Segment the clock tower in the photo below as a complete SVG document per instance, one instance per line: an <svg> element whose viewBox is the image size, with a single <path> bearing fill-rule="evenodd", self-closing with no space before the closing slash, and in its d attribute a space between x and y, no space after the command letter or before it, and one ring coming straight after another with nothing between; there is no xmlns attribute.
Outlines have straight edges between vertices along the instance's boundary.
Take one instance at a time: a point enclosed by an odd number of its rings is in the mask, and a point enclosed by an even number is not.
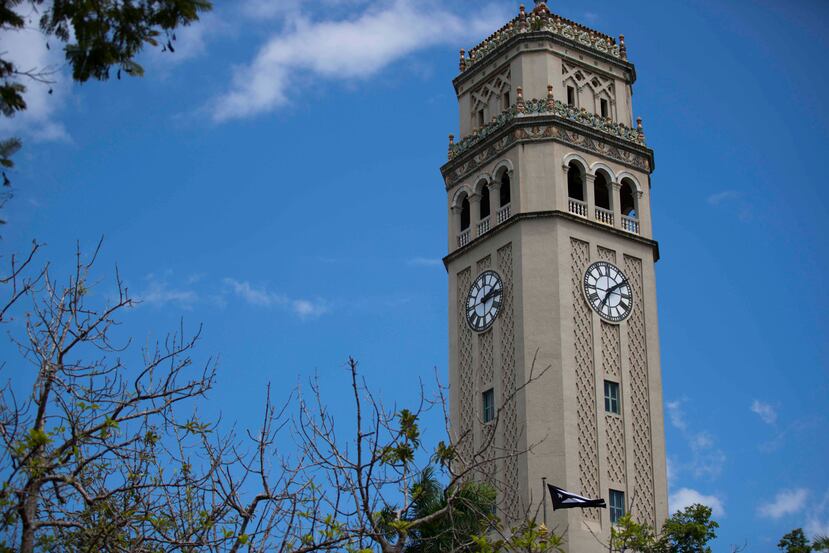
<svg viewBox="0 0 829 553"><path fill-rule="evenodd" d="M654 267L660 253L652 234L650 206L653 153L646 145L641 119L634 120L631 99L636 70L627 57L624 37L614 38L551 13L545 1L536 1L532 11L524 10L467 54L461 49L459 74L453 81L460 112L459 137L450 136L448 161L441 169L446 188L448 217L449 345L451 427L462 463L481 465L475 477L489 480L498 491L497 514L508 524L547 512L547 527L564 533L569 552L606 551L612 523L626 511L640 521L659 526L668 514L662 392ZM553 510L541 479L574 493L607 500L608 508Z"/></svg>

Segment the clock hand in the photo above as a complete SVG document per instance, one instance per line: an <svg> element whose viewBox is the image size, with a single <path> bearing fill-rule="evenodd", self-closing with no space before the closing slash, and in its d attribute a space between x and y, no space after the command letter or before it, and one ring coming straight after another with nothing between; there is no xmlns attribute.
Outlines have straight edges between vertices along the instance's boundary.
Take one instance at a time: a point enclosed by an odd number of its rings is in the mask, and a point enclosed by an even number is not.
<svg viewBox="0 0 829 553"><path fill-rule="evenodd" d="M501 291L497 289L494 289L489 292L483 296L480 303L486 303L489 299L501 294Z"/></svg>
<svg viewBox="0 0 829 553"><path fill-rule="evenodd" d="M613 292L627 283L627 281L623 280L608 289L600 305L600 307L604 305L611 294Z"/></svg>

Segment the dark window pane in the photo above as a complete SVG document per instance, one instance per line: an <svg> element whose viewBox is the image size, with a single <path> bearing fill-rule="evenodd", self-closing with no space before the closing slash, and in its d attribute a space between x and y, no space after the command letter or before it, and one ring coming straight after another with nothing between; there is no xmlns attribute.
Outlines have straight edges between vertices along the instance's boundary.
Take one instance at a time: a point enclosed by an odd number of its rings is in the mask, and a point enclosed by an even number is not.
<svg viewBox="0 0 829 553"><path fill-rule="evenodd" d="M495 412L494 399L494 389L490 389L482 393L483 405L483 420L485 423L493 420Z"/></svg>
<svg viewBox="0 0 829 553"><path fill-rule="evenodd" d="M501 178L500 191L500 208L510 203L511 199L510 194L510 179L508 174L505 171Z"/></svg>
<svg viewBox="0 0 829 553"><path fill-rule="evenodd" d="M598 172L595 178L594 184L595 202L597 207L598 207L610 210L610 197L609 184L607 179L604 175L604 173Z"/></svg>
<svg viewBox="0 0 829 553"><path fill-rule="evenodd" d="M616 490L609 490L609 496L610 503L609 507L610 513L610 521L615 524L625 513L625 508L624 493Z"/></svg>
<svg viewBox="0 0 829 553"><path fill-rule="evenodd" d="M637 217L636 211L634 192L634 188L628 179L623 179L620 191L620 206L622 214L631 217Z"/></svg>
<svg viewBox="0 0 829 553"><path fill-rule="evenodd" d="M576 162L571 162L569 166L567 177L568 181L568 197L581 201L584 201L584 191L583 180L580 167Z"/></svg>

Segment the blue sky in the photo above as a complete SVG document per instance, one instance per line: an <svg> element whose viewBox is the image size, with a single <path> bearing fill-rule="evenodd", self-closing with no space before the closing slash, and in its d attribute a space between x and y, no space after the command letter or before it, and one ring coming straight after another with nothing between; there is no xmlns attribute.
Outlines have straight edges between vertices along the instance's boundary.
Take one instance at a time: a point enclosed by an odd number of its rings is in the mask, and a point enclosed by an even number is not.
<svg viewBox="0 0 829 553"><path fill-rule="evenodd" d="M128 314L126 327L141 341L176 328L181 318L190 329L205 324L197 358L220 356L219 384L206 411L220 409L226 419L255 425L264 384L271 381L284 395L298 382L319 373L334 411L349 408L342 391L346 356L358 357L364 374L389 402L410 403L418 379L431 383L446 371L446 274L439 260L446 250L445 196L438 168L445 160L448 133L457 131L457 111L451 85L460 46L468 48L518 11L516 2L409 2L241 0L222 3L196 27L180 32L176 54L146 53L144 78L73 86L60 72L52 95L33 86L27 115L0 123L0 132L21 134L26 143L13 176L16 195L6 210L2 254L25 250L33 238L48 244L43 257L59 272L69 268L76 239L88 250L104 235L106 245L98 264L101 298L106 296L115 264L142 304ZM821 0L784 2L634 2L556 0L552 10L612 35L625 34L629 57L637 66L634 105L657 157L652 192L654 230L662 255L657 271L671 500L675 506L700 499L714 506L721 528L716 551L748 541L750 551L773 551L780 536L795 526L829 534L829 281L829 199L825 189L829 120L825 53L829 47L829 6ZM2 46L32 66L59 63L32 33L3 38ZM426 441L442 437L437 415L426 422ZM21 379L23 368L10 363L5 376Z"/></svg>

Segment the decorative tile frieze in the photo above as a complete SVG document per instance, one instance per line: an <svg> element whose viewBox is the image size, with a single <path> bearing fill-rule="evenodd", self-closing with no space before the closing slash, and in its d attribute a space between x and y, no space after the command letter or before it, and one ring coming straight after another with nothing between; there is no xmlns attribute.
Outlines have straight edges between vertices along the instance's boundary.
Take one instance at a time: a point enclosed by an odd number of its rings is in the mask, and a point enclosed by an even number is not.
<svg viewBox="0 0 829 553"><path fill-rule="evenodd" d="M486 136L475 141L475 143L465 148L463 154L457 154L446 164L442 168L446 189L449 190L483 166L493 161L506 150L516 143L537 141L554 140L589 152L607 157L639 171L650 172L652 167L652 152L646 148L638 152L599 138L594 134L595 130L587 128L573 121L548 115L536 117L513 117L498 127L497 132L487 132Z"/></svg>
<svg viewBox="0 0 829 553"><path fill-rule="evenodd" d="M482 61L491 53L514 37L531 34L540 35L548 34L569 43L592 50L597 53L611 57L623 62L627 59L625 46L622 36L618 45L613 38L546 11L540 11L536 13L527 14L522 11L519 15L505 25L469 51L468 58L462 53L460 63L460 70L464 72L471 69Z"/></svg>
<svg viewBox="0 0 829 553"><path fill-rule="evenodd" d="M641 146L645 146L645 135L641 128L632 128L622 124L613 122L610 118L601 116L566 104L558 100L542 99L531 99L517 102L502 112L489 123L458 142L451 144L448 151L448 156L450 160L461 155L508 125L511 121L538 115L548 115L574 122L619 139Z"/></svg>

